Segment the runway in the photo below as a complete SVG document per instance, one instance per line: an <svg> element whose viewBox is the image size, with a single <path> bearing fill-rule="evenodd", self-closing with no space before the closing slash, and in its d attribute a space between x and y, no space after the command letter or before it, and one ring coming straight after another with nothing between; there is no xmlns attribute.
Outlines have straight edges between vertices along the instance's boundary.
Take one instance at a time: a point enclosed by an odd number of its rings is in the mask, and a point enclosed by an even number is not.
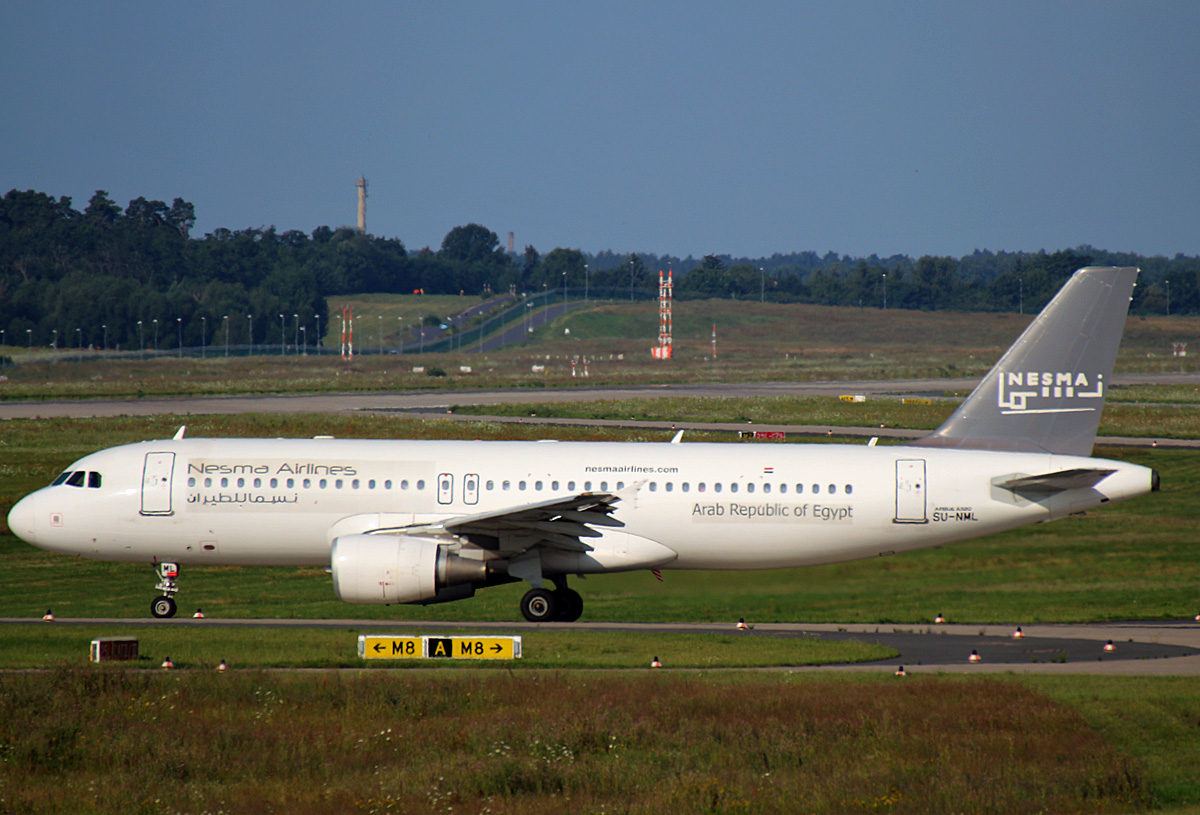
<svg viewBox="0 0 1200 815"><path fill-rule="evenodd" d="M910 673L1016 673L1163 676L1200 676L1200 622L1146 622L1023 626L1023 638L1012 637L1015 627L991 625L912 625L763 623L746 632L737 632L733 623L626 623L604 622L553 623L497 622L450 622L334 619L207 619L104 618L61 618L50 624L38 618L0 618L0 624L133 627L148 626L346 629L348 633L372 630L394 634L453 631L521 633L540 630L645 633L677 633L859 641L890 646L901 653L897 658L867 663L814 666L780 666L769 670L817 672L859 671L894 672L900 664ZM978 664L967 661L973 650L981 656ZM1105 651L1106 643L1113 642L1114 651Z"/></svg>

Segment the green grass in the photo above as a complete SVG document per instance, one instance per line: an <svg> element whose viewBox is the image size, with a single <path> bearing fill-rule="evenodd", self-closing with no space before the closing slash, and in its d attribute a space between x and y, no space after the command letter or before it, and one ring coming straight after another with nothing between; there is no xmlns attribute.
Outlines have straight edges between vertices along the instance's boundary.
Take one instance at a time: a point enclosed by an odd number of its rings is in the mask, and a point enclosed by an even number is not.
<svg viewBox="0 0 1200 815"><path fill-rule="evenodd" d="M823 679L770 675L484 671L366 672L275 675L256 672L196 673L69 669L46 674L0 674L0 810L147 813L180 812L400 813L455 812L966 813L1119 812L1144 809L1171 783L1158 769L1105 740L1078 711L1016 681L925 677Z"/></svg>
<svg viewBox="0 0 1200 815"><path fill-rule="evenodd" d="M250 628L202 624L82 626L49 623L0 625L0 668L43 668L82 664L87 661L88 644L95 637L132 636L139 639L139 660L121 664L157 669L168 656L177 668L211 668L224 659L231 666L260 668L305 667L350 667L397 668L429 667L431 663L423 660L363 660L357 656L357 635L481 634L478 630L437 631L404 629L402 623L394 629ZM720 635L538 630L521 632L523 653L521 660L486 662L455 660L451 663L466 667L545 668L646 668L654 656L671 668L721 668L826 664L891 659L898 654L892 649L872 644L764 636L751 633ZM489 629L488 636L501 634Z"/></svg>

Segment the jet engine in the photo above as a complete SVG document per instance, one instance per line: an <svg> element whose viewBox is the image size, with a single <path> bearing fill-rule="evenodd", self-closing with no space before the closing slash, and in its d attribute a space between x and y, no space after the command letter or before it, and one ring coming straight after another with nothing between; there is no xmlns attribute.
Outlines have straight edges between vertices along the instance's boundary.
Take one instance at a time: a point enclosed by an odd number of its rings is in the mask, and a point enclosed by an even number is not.
<svg viewBox="0 0 1200 815"><path fill-rule="evenodd" d="M488 571L485 561L465 558L453 552L445 540L405 535L382 535L352 534L333 539L331 554L333 583L336 596L343 601L358 603L395 604L410 603L427 604L470 598L474 593L474 584L488 582Z"/></svg>

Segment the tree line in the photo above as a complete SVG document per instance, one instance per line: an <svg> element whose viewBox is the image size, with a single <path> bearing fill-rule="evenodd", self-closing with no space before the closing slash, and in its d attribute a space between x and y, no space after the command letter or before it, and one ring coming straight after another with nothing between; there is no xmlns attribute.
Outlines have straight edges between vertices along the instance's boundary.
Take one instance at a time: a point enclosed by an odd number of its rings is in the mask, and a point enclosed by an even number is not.
<svg viewBox="0 0 1200 815"><path fill-rule="evenodd" d="M555 248L543 255L530 245L521 253L507 253L495 232L475 223L453 228L438 248L409 252L401 241L342 228L318 227L310 233L272 228L218 229L199 238L190 235L196 219L194 205L177 197L170 204L138 197L122 208L100 189L80 212L69 198L13 189L0 200L0 344L134 349L193 347L202 345L294 342L302 325L309 342L328 330L330 297L377 292L481 295L563 289L572 296L617 299L655 297L659 271L672 270L677 298L730 298L887 308L1011 311L1039 309L1074 269L1089 264L1141 266L1143 273L1133 308L1144 313L1200 313L1200 260L1194 257L1150 258L1083 247L1051 253L976 253L963 257L854 257L806 252L752 259L713 254L700 259Z"/></svg>

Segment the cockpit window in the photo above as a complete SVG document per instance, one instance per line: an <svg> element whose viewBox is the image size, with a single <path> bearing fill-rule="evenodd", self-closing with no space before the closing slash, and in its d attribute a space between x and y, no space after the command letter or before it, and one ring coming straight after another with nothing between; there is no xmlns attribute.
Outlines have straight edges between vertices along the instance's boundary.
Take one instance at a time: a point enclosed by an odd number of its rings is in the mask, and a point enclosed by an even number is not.
<svg viewBox="0 0 1200 815"><path fill-rule="evenodd" d="M60 485L65 482L70 475L72 475L72 471L66 471L61 474L52 482L51 486L56 486Z"/></svg>
<svg viewBox="0 0 1200 815"><path fill-rule="evenodd" d="M84 471L75 471L70 474L65 483L69 486L78 487L83 487L85 482L86 472Z"/></svg>
<svg viewBox="0 0 1200 815"><path fill-rule="evenodd" d="M88 488L100 488L101 484L101 473L93 471L88 473Z"/></svg>

